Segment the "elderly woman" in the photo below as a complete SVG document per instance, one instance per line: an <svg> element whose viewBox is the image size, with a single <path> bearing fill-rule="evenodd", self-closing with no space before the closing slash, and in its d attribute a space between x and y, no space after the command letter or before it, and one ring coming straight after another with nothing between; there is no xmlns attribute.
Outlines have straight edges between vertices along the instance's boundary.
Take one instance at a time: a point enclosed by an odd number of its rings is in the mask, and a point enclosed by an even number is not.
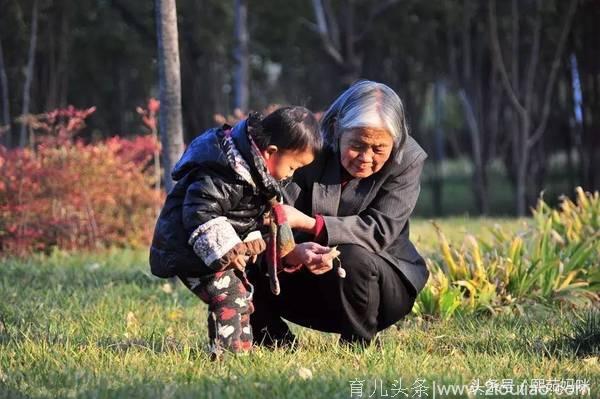
<svg viewBox="0 0 600 399"><path fill-rule="evenodd" d="M411 311L416 296L429 278L424 261L409 240L409 220L420 191L420 177L426 153L409 135L402 102L396 93L386 85L370 81L361 81L354 84L335 100L322 119L321 128L327 148L312 164L298 171L291 182L285 187L286 213L291 227L301 233L296 235L296 248L283 259L288 266L305 265L297 273L280 273L281 295L271 295L265 276L254 276L255 292L255 312L251 317L256 343L266 345L284 345L294 338L283 318L309 328L341 334L342 342L369 343L377 332L395 323ZM340 253L339 260L346 272L345 279L332 272L332 260L326 255L334 245Z"/></svg>

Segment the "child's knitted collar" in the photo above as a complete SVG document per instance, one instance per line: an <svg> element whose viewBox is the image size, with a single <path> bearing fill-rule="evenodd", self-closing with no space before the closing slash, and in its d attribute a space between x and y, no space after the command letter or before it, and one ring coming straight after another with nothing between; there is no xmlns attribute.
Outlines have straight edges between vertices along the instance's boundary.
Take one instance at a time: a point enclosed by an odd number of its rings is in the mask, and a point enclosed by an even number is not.
<svg viewBox="0 0 600 399"><path fill-rule="evenodd" d="M229 164L236 173L253 187L259 190L269 198L281 198L281 187L278 181L270 175L260 151L250 134L246 119L232 128L226 125L222 127L223 137L222 141L223 149Z"/></svg>

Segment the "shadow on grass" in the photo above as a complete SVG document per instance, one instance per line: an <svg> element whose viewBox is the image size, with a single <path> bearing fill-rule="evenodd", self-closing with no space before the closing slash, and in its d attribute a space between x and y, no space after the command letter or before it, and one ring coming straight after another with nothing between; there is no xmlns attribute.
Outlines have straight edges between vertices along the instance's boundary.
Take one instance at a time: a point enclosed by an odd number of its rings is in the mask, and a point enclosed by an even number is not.
<svg viewBox="0 0 600 399"><path fill-rule="evenodd" d="M108 284L112 287L126 285L136 285L141 288L153 286L157 284L157 280L149 275L145 270L136 268L120 270L105 268L91 271L84 268L71 267L62 269L54 269L47 267L29 269L24 267L14 267L3 265L0 275L0 284L4 280L7 285L23 287L29 289L46 291L50 288L54 289L59 286L68 291L104 287Z"/></svg>
<svg viewBox="0 0 600 399"><path fill-rule="evenodd" d="M140 381L117 387L113 387L111 383L94 385L85 389L74 387L70 389L63 389L30 395L26 395L14 389L3 390L0 384L0 393L6 392L6 398L27 398L38 399L56 397L98 398L102 399L123 398L200 398L207 399L228 398L232 399L245 398L347 398L350 392L347 380L312 380L306 381L275 378L266 375L261 377L218 379L207 377L185 381L173 381L170 376L164 377L163 381L158 380Z"/></svg>
<svg viewBox="0 0 600 399"><path fill-rule="evenodd" d="M582 358L589 357L600 356L600 309L590 309L582 315L575 315L571 320L567 332L556 337L550 342L546 351L548 355L569 355Z"/></svg>
<svg viewBox="0 0 600 399"><path fill-rule="evenodd" d="M184 354L187 359L201 359L205 360L209 358L207 351L204 348L204 344L199 342L196 346L187 345L173 337L168 335L162 336L157 334L153 334L148 338L133 338L117 339L113 337L102 338L96 342L98 348L104 350L109 350L118 353L126 353L132 351L144 351L156 354L170 354L177 353Z"/></svg>

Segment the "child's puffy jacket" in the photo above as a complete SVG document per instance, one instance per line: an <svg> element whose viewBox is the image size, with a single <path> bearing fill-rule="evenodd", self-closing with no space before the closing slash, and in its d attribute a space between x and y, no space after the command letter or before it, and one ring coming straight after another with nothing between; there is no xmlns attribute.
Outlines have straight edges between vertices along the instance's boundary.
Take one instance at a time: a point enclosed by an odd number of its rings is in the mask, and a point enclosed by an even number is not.
<svg viewBox="0 0 600 399"><path fill-rule="evenodd" d="M216 272L210 265L246 237L249 233L262 227L262 216L268 209L268 199L280 195L280 186L267 172L257 150L248 138L248 131L256 126L251 119L240 122L233 128L226 126L210 129L192 141L172 172L172 177L177 182L169 194L157 221L150 251L150 266L153 274L164 278L176 275L203 275Z"/></svg>

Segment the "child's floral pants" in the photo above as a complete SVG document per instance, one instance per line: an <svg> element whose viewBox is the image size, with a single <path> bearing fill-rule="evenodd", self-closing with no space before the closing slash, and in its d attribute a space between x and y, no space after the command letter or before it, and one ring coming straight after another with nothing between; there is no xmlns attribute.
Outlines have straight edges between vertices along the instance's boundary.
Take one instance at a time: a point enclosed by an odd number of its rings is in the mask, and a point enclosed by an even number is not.
<svg viewBox="0 0 600 399"><path fill-rule="evenodd" d="M208 304L208 330L211 354L219 356L224 350L238 353L251 350L253 337L249 319L254 310L252 300L253 288L246 278L245 274L235 269L230 269L202 277L195 277L179 276L183 283L197 296L204 302Z"/></svg>

